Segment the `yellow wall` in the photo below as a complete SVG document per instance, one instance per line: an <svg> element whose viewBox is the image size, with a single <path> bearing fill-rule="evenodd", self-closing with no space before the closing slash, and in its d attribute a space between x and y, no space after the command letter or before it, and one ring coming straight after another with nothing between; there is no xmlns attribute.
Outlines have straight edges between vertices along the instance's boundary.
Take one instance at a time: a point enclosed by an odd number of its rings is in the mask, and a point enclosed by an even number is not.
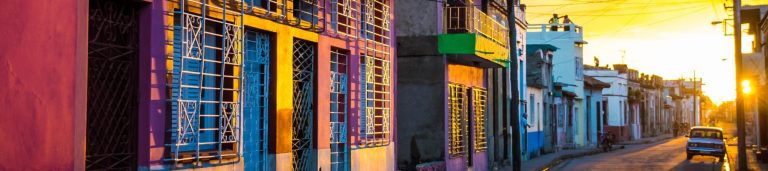
<svg viewBox="0 0 768 171"><path fill-rule="evenodd" d="M394 155L395 147L395 143L391 143L387 146L371 148L366 148L354 150L351 150L350 159L351 157L350 170L371 171L391 171L396 170L395 165L395 159Z"/></svg>
<svg viewBox="0 0 768 171"><path fill-rule="evenodd" d="M456 64L448 64L448 78L449 82L461 84L466 86L475 87L484 87L484 70L480 68L462 65Z"/></svg>

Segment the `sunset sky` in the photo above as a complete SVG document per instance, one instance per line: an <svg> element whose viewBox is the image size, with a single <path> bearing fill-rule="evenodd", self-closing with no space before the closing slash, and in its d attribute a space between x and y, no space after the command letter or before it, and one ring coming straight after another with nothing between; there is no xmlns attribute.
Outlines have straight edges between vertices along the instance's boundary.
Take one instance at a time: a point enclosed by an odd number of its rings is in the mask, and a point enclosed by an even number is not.
<svg viewBox="0 0 768 171"><path fill-rule="evenodd" d="M521 0L527 6L526 15L529 24L537 24L546 23L553 14L568 15L574 23L584 27L584 38L589 44L585 46L584 55L585 64L594 65L592 57L598 56L601 65L622 63L622 51L624 51L624 63L642 72L660 75L666 79L692 78L695 69L697 77L702 77L705 84L703 90L716 103L734 99L735 87L734 81L733 36L724 36L723 25L712 25L711 21L721 21L728 16L723 6L724 2L731 5L733 1L713 0ZM768 4L768 0L743 0L744 5ZM752 38L745 35L744 43L748 48Z"/></svg>

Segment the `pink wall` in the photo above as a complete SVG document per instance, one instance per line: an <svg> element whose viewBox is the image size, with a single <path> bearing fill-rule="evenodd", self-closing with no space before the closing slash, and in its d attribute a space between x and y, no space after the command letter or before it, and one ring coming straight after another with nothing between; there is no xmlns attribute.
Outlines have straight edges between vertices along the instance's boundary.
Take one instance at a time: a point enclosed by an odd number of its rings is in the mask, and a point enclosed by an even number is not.
<svg viewBox="0 0 768 171"><path fill-rule="evenodd" d="M0 111L0 170L82 170L84 163L84 131L75 134L76 130L84 130L85 114L85 99L84 94L85 76L87 36L82 30L86 29L83 24L87 21L87 10L77 10L87 6L87 1L65 0L31 1L23 0L5 0L0 8L0 57ZM75 128L76 125L83 128Z"/></svg>

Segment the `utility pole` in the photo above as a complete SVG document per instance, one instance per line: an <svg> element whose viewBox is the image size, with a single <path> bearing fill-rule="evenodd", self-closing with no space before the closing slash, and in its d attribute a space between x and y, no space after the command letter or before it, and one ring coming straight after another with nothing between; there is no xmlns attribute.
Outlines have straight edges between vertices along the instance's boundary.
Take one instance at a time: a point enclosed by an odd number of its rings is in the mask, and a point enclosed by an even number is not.
<svg viewBox="0 0 768 171"><path fill-rule="evenodd" d="M698 113L697 115L697 103L696 98L697 100L697 94L696 77L696 72L694 69L693 74L693 103L693 108L694 124L700 127L701 117ZM698 118L698 120L695 119Z"/></svg>
<svg viewBox="0 0 768 171"><path fill-rule="evenodd" d="M516 18L515 14L516 8L516 2L519 0L507 0L508 21L509 39L509 47L510 55L507 69L510 82L508 85L511 90L511 113L510 111L512 122L512 142L513 148L512 147L513 171L520 171L521 167L520 126L519 100L518 79L518 64L517 41Z"/></svg>
<svg viewBox="0 0 768 171"><path fill-rule="evenodd" d="M742 92L743 88L741 83L742 79L742 64L741 41L742 36L741 31L741 0L733 0L734 16L734 41L735 45L734 49L735 61L735 68L736 78L735 82L736 86L736 105L737 125L738 147L738 170L747 170L746 144L745 137L746 139L745 130L744 101Z"/></svg>

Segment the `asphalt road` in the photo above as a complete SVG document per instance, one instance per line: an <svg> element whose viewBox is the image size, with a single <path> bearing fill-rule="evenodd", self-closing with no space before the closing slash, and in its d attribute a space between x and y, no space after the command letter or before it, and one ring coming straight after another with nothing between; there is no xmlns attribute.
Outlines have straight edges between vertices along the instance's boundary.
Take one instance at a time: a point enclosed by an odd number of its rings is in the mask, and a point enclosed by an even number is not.
<svg viewBox="0 0 768 171"><path fill-rule="evenodd" d="M647 144L627 146L623 149L605 153L573 159L565 161L551 169L558 171L562 170L566 171L571 170L579 171L594 170L602 171L611 170L646 170L650 171L677 170L711 171L720 170L732 170L727 157L725 162L719 161L716 157L702 156L696 156L690 160L686 160L685 146L687 141L686 137L679 137L671 140Z"/></svg>

